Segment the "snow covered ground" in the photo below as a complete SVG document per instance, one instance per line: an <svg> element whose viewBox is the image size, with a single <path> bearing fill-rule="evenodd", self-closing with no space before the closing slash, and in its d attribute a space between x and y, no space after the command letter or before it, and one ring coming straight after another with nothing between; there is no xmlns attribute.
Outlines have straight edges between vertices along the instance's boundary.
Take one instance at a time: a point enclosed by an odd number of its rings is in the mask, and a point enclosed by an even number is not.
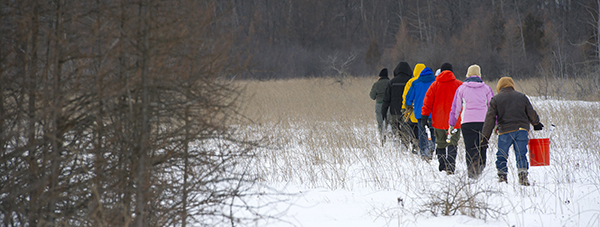
<svg viewBox="0 0 600 227"><path fill-rule="evenodd" d="M588 102L546 100L530 98L546 127L544 131L529 134L538 138L550 137L550 166L531 166L529 176L532 186L520 186L517 181L514 153L510 152L508 184L497 182L495 165L496 139L492 138L488 152L487 165L482 176L477 180L467 180L462 139L459 143L459 149L456 175L450 175L437 171L437 159L428 163L402 148L397 142L389 141L382 147L377 140L375 123L350 125L346 128L335 123L319 123L311 126L300 124L292 129L272 129L290 132L280 132L288 137L279 149L265 149L256 164L256 171L264 176L265 193L274 188L278 193L266 193L249 200L250 204L264 207L259 210L273 218L256 220L255 226L304 226L308 227L331 226L513 226L600 226L600 102ZM340 128L339 136L331 136L330 128ZM345 142L327 140L342 138ZM552 132L550 124L556 125Z"/></svg>

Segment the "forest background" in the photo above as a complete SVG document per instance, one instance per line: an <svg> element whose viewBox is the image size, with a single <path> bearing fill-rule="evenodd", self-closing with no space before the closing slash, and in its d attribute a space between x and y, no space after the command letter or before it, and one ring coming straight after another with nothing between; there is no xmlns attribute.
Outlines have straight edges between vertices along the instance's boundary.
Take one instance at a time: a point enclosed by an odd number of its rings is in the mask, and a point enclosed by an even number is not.
<svg viewBox="0 0 600 227"><path fill-rule="evenodd" d="M516 79L532 78L540 95L596 100L600 98L600 0L519 1L435 0L372 1L356 0L334 1L308 0L171 0L4 0L0 5L0 226L166 226L230 222L232 226L241 221L231 210L238 205L254 213L252 205L235 203L253 192L249 189L260 177L248 171L245 161L252 159L256 148L266 143L236 130L236 125L252 122L240 110L241 89L237 80L262 80L307 77L335 77L343 85L346 77L376 76L382 67L393 68L402 60L414 65L419 62L435 68L445 62L451 62L460 80L469 64L480 64L485 81L509 75Z"/></svg>

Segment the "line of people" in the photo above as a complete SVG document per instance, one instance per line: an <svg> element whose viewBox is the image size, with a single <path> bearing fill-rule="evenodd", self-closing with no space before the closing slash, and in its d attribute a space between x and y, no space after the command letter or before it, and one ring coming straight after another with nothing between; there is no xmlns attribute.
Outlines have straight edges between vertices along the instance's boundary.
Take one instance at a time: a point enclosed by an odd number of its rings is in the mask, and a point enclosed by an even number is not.
<svg viewBox="0 0 600 227"><path fill-rule="evenodd" d="M381 139L385 138L386 122L391 125L393 135L401 141L402 145L428 162L432 159L434 149L439 164L438 169L450 175L456 171L457 148L461 132L463 138L468 177L476 179L480 176L486 165L488 142L494 129L498 135L498 150L496 154L496 164L499 182L507 182L507 170L508 151L512 145L516 155L519 184L529 186L528 175L527 145L530 124L534 126L534 130L542 130L543 125L526 95L515 90L514 81L509 77L503 77L498 81L496 97L493 90L481 80L481 68L477 65L472 65L468 68L465 82L456 79L451 63L443 63L435 73L423 64L416 64L413 71L407 62L400 62L394 70L394 77L389 80L387 68L381 70L378 81L372 87L370 95L376 102L375 110Z"/></svg>

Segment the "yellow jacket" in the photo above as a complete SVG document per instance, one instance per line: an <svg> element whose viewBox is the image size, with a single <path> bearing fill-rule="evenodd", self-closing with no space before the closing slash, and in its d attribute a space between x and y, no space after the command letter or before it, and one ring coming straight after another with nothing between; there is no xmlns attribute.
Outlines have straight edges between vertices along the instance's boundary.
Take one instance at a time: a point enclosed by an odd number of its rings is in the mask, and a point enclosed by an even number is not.
<svg viewBox="0 0 600 227"><path fill-rule="evenodd" d="M403 93L402 100L402 106L403 110L405 108L405 104L406 96L413 82L414 81L418 79L421 72L426 66L424 64L420 63L416 64L418 65L415 65L413 73L413 77L410 79L408 81L405 86ZM411 122L415 123L419 123L418 122L414 115L414 111L412 114L411 112L410 118Z"/></svg>

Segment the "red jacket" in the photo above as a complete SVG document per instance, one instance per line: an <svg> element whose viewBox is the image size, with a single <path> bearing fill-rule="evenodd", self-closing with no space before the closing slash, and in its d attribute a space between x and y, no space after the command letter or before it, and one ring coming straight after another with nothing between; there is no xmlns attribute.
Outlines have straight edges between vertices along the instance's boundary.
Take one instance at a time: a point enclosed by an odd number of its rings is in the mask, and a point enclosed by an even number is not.
<svg viewBox="0 0 600 227"><path fill-rule="evenodd" d="M449 127L448 121L455 93L457 89L462 83L461 81L456 79L452 71L446 70L436 77L436 81L432 83L425 95L421 115L426 116L432 114L432 124L433 128L447 130ZM454 128L460 128L461 117L458 118Z"/></svg>

